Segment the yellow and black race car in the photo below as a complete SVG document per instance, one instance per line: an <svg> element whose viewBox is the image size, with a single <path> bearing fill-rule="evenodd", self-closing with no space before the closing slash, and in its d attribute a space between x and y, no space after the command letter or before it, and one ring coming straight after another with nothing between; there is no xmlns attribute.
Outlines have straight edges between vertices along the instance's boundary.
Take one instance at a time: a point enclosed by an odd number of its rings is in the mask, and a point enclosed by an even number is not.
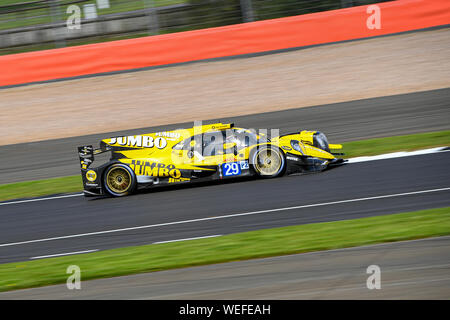
<svg viewBox="0 0 450 320"><path fill-rule="evenodd" d="M266 134L253 130L234 127L234 124L215 123L195 126L191 128L131 136L112 137L101 141L99 150L89 146L78 147L85 196L93 196L106 194L119 197L130 194L139 188L155 187L164 185L197 182L249 176L258 176L264 178L271 178L294 173L322 171L332 166L343 164L345 160L334 157L343 154L331 153L329 149L342 149L341 145L329 144L325 135L317 131L304 131L269 138ZM112 152L110 161L98 167L93 167L94 156L105 152Z"/></svg>

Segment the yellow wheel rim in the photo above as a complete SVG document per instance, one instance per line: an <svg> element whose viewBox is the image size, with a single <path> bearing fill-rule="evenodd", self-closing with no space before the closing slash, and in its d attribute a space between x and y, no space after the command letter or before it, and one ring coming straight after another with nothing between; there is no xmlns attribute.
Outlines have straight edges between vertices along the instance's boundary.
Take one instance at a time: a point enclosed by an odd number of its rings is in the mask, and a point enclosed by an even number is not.
<svg viewBox="0 0 450 320"><path fill-rule="evenodd" d="M107 184L111 191L115 192L116 193L124 193L130 188L131 184L131 176L129 172L123 168L117 167L119 168L114 168L109 171L106 178Z"/></svg>
<svg viewBox="0 0 450 320"><path fill-rule="evenodd" d="M269 176L277 174L280 169L282 165L282 158L278 152L267 149L268 150L263 150L257 154L255 167L259 171L261 175L267 175Z"/></svg>

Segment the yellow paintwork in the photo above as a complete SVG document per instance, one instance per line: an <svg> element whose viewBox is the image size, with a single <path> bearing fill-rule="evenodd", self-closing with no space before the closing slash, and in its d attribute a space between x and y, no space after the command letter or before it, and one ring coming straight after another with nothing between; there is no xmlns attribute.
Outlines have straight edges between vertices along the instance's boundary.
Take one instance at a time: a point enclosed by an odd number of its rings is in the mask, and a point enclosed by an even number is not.
<svg viewBox="0 0 450 320"><path fill-rule="evenodd" d="M232 162L248 160L251 150L260 145L270 145L277 146L285 153L289 153L297 155L314 157L331 160L335 158L332 154L313 146L313 136L316 131L302 131L298 133L275 137L272 138L270 142L259 143L238 149L235 143L224 143L223 154L219 154L212 156L203 156L197 152L190 150L177 150L172 148L177 144L195 135L211 132L221 131L229 129L251 131L240 128L236 128L229 124L216 123L207 125L193 127L188 129L183 129L132 136L111 138L102 140L106 145L117 147L126 147L128 150L114 151L121 154L126 157L118 160L121 162L129 165L136 171L134 163L150 163L163 164L169 168L152 169L148 168L144 171L150 175L157 176L170 177L174 179L179 179L179 169L194 169L209 170L203 166L216 166L226 162ZM298 140L301 152L293 149L291 145L291 140ZM330 148L337 149L343 148L341 145L330 145ZM259 140L265 134L253 132ZM195 150L195 141L191 141L190 146Z"/></svg>

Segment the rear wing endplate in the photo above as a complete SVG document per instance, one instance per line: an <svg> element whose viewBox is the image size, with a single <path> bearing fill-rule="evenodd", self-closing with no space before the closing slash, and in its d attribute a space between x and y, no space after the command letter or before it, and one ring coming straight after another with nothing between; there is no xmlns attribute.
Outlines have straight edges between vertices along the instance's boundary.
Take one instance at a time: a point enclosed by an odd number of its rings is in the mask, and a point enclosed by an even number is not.
<svg viewBox="0 0 450 320"><path fill-rule="evenodd" d="M89 146L84 146L78 147L78 152L80 161L80 165L82 169L86 169L91 165L94 160L94 149L92 145L87 145Z"/></svg>

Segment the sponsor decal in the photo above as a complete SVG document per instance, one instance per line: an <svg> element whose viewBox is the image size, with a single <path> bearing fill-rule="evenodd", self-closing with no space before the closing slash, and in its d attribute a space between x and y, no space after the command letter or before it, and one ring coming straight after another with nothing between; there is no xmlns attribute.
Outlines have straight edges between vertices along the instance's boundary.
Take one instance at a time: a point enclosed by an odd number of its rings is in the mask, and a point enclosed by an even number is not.
<svg viewBox="0 0 450 320"><path fill-rule="evenodd" d="M179 169L175 168L175 166L171 164L166 166L165 164L161 163L157 163L148 161L132 160L130 166L134 172L138 175L152 176L157 177L170 177L176 179L181 178L181 173Z"/></svg>
<svg viewBox="0 0 450 320"><path fill-rule="evenodd" d="M241 171L249 169L249 162L247 161L240 161L238 162L230 162L222 164L221 168L223 173L223 176L230 176L239 175L243 172Z"/></svg>
<svg viewBox="0 0 450 320"><path fill-rule="evenodd" d="M87 183L84 185L91 187L98 187L98 184L88 183Z"/></svg>
<svg viewBox="0 0 450 320"><path fill-rule="evenodd" d="M289 150L287 151L292 150L292 148L287 146L283 146L281 147L285 150Z"/></svg>
<svg viewBox="0 0 450 320"><path fill-rule="evenodd" d="M248 161L240 161L239 164L240 162L240 166L242 170L249 169L249 165Z"/></svg>
<svg viewBox="0 0 450 320"><path fill-rule="evenodd" d="M221 129L225 129L230 128L230 125L228 124L222 124L220 125L212 125L211 128L212 130Z"/></svg>
<svg viewBox="0 0 450 320"><path fill-rule="evenodd" d="M87 169L88 167L93 161L90 159L85 158L85 160L84 158L81 162L81 165L82 169Z"/></svg>
<svg viewBox="0 0 450 320"><path fill-rule="evenodd" d="M167 145L167 141L165 138L161 137L154 138L150 136L145 136L138 135L136 136L131 136L117 137L111 138L109 144L113 145L117 144L121 146L134 147L138 147L151 148L155 147L159 149L164 149Z"/></svg>
<svg viewBox="0 0 450 320"><path fill-rule="evenodd" d="M186 182L189 182L190 180L190 178L183 178L181 177L177 179L173 178L169 178L168 183Z"/></svg>
<svg viewBox="0 0 450 320"><path fill-rule="evenodd" d="M287 156L286 158L289 160L298 161L299 159L295 157Z"/></svg>
<svg viewBox="0 0 450 320"><path fill-rule="evenodd" d="M92 155L87 153L81 153L80 151L79 156L83 158L92 157Z"/></svg>
<svg viewBox="0 0 450 320"><path fill-rule="evenodd" d="M91 170L90 169L87 173L86 171L86 179L89 181L93 182L97 179L97 175L95 171Z"/></svg>
<svg viewBox="0 0 450 320"><path fill-rule="evenodd" d="M93 153L93 147L87 146L83 147L79 147L78 149L79 153L79 157L82 158L86 159L87 158L92 158L93 156L92 151Z"/></svg>
<svg viewBox="0 0 450 320"><path fill-rule="evenodd" d="M238 162L235 162L231 163L226 163L222 164L223 177L224 176L231 176L240 175L241 173L241 164L240 166Z"/></svg>
<svg viewBox="0 0 450 320"><path fill-rule="evenodd" d="M89 147L85 146L85 148L84 146L82 150L81 148L81 152L85 154L86 154L92 151L93 149L93 147Z"/></svg>
<svg viewBox="0 0 450 320"><path fill-rule="evenodd" d="M161 137L167 138L169 140L175 140L180 138L181 136L181 134L180 133L172 132L168 131L170 132L159 132L155 134L156 136Z"/></svg>

